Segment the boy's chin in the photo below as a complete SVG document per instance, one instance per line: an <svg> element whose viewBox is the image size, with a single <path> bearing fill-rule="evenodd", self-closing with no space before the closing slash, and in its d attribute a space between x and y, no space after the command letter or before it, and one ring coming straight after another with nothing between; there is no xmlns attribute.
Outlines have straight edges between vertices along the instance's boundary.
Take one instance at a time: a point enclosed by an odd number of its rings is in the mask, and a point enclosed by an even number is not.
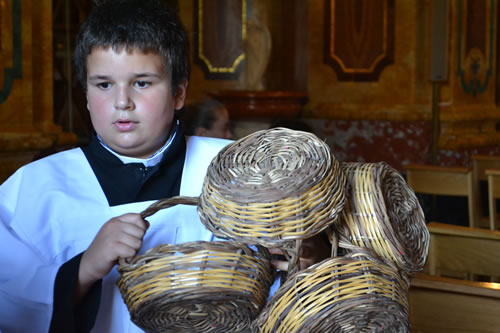
<svg viewBox="0 0 500 333"><path fill-rule="evenodd" d="M156 148L152 149L137 149L137 147L125 147L121 149L121 153L118 154L132 158L145 159L146 159L150 157L160 149L161 147Z"/></svg>

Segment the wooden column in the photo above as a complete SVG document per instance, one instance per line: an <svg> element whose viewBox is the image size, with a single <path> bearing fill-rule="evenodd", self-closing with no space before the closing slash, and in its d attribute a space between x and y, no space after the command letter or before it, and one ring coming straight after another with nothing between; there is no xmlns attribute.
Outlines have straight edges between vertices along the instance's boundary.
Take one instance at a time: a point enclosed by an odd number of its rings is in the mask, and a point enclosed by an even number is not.
<svg viewBox="0 0 500 333"><path fill-rule="evenodd" d="M0 8L0 155L0 181L4 180L15 170L20 166L32 160L39 151L58 145L76 143L76 137L69 133L65 133L53 123L53 107L52 24L52 1L6 0Z"/></svg>

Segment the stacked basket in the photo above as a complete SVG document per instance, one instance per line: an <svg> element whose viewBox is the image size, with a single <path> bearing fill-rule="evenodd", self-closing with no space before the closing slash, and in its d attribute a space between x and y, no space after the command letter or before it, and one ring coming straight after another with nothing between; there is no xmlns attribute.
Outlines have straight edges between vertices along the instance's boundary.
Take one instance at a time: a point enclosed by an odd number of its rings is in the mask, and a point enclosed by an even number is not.
<svg viewBox="0 0 500 333"><path fill-rule="evenodd" d="M267 292L274 279L270 263L270 255L266 248L259 247L255 251L244 244L233 242L204 242L200 241L173 245L161 245L151 249L143 255L137 256L130 262L121 261L118 269L120 273L118 284L129 310L132 321L147 332L238 332L247 328L265 304Z"/></svg>
<svg viewBox="0 0 500 333"><path fill-rule="evenodd" d="M394 262L405 275L410 276L423 268L427 256L429 241L429 235L425 222L424 215L414 192L407 184L401 174L385 163L344 163L343 168L348 179L347 186L348 198L346 206L342 213L342 223L333 227L337 233L344 236L355 245L372 249L380 256Z"/></svg>
<svg viewBox="0 0 500 333"><path fill-rule="evenodd" d="M267 304L257 320L253 324L253 331L261 332L409 332L410 328L408 316L408 297L409 279L415 272L422 269L427 255L429 238L423 213L414 193L399 173L385 163L344 163L343 168L347 178L347 202L341 214L340 223L333 224L329 232L332 246L341 248L346 255L328 259L290 277Z"/></svg>
<svg viewBox="0 0 500 333"><path fill-rule="evenodd" d="M253 324L255 332L272 333L309 332L407 332L408 322L407 301L407 294L408 282L401 276L393 265L382 260L370 250L360 248L347 255L326 260L291 276L272 298L259 317Z"/></svg>
<svg viewBox="0 0 500 333"><path fill-rule="evenodd" d="M210 259L202 261L194 260L192 254L185 251L183 244L170 247L161 246L153 249L129 263L121 260L119 270L121 274L118 285L133 320L137 325L149 332L171 332L184 330L191 332L238 332L250 327L250 321L256 318L263 306L269 290L269 277L274 277L269 258L257 252L247 255L246 260L255 259L250 268L242 267L243 257L233 258L230 265L226 261L221 268L218 256L226 257L230 251L221 249L222 246L243 249L249 244L259 249L280 248L289 261L289 271L299 271L299 252L301 241L325 231L336 222L345 203L345 178L340 164L330 153L329 147L312 134L280 128L254 133L227 146L214 159L208 169L200 197L176 197L157 201L140 215L147 217L162 209L178 204L197 205L202 223L218 237L229 240L218 244L219 250L211 249ZM235 270L239 276L247 269L248 278L259 281L257 286L248 282L236 284L240 279L233 278ZM208 258L197 252L195 258ZM201 246L202 242L196 242L190 246ZM245 285L249 290L245 293L241 287ZM213 284L206 284L202 281L209 280ZM193 279L196 283L185 285Z"/></svg>
<svg viewBox="0 0 500 333"><path fill-rule="evenodd" d="M339 162L335 159L328 146L314 135L310 133L280 128L275 128L254 133L226 147L215 157L207 171L198 209L201 220L216 236L269 247L281 249L289 259L289 272L298 270L298 255L301 241L316 235L330 227L337 221L345 203L345 178Z"/></svg>
<svg viewBox="0 0 500 333"><path fill-rule="evenodd" d="M211 243L197 242L172 246L160 246L129 262L121 261L118 285L135 323L149 332L237 332L249 329L255 332L371 332L385 331L404 332L408 330L408 277L424 266L429 238L422 212L413 192L398 173L386 164L348 163L343 165L336 160L327 145L311 133L275 128L254 133L227 146L214 159L208 169L200 197L177 197L158 201L142 213L144 217L176 204L197 205L201 222L217 236L229 241ZM302 241L323 232L328 232L335 255L300 272L299 253ZM264 304L274 275L267 248L280 248L289 262L289 277L268 302ZM345 255L336 257L338 247Z"/></svg>

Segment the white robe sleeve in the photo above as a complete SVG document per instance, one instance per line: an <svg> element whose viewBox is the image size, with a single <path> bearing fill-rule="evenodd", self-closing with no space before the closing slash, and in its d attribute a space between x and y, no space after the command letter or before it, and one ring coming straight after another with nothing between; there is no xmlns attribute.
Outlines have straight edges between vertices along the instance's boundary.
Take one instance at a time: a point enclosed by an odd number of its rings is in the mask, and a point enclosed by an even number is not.
<svg viewBox="0 0 500 333"><path fill-rule="evenodd" d="M49 327L52 309L53 291L54 282L59 266L46 262L34 248L20 235L11 228L10 223L17 206L17 201L22 194L18 192L22 176L21 169L0 187L0 328L3 333L18 332L47 332Z"/></svg>

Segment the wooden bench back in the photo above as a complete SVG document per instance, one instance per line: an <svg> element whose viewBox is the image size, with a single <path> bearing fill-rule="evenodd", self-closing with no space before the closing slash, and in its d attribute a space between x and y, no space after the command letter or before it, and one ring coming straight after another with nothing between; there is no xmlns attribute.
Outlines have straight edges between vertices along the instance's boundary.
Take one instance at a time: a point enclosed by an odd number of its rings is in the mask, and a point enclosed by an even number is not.
<svg viewBox="0 0 500 333"><path fill-rule="evenodd" d="M459 167L444 167L429 165L408 164L404 167L406 172L408 185L416 192L421 193L439 195L462 196L466 196L468 200L469 218L469 226L474 226L476 215L474 196L475 196L472 178L472 169Z"/></svg>
<svg viewBox="0 0 500 333"><path fill-rule="evenodd" d="M495 169L491 170L489 169L485 171L485 173L488 179L488 195L489 217L489 224L490 230L497 230L497 221L498 217L497 210L496 200L500 198L500 169Z"/></svg>
<svg viewBox="0 0 500 333"><path fill-rule="evenodd" d="M491 219L488 211L488 216L483 214L481 202L489 200L489 198L482 195L480 186L481 182L488 183L488 176L486 172L489 169L500 169L500 156L480 155L473 155L472 158L473 182L475 197L475 206L476 220L479 224L475 226L491 228Z"/></svg>
<svg viewBox="0 0 500 333"><path fill-rule="evenodd" d="M483 229L463 227L433 222L428 224L430 236L430 246L425 271L433 275L439 275L443 272L452 272L488 276L495 278L500 277L500 232Z"/></svg>
<svg viewBox="0 0 500 333"><path fill-rule="evenodd" d="M495 283L464 281L453 279L432 276L420 273L412 280L409 295L409 313L412 333L441 333L474 332L489 333L498 332L500 327L500 283Z"/></svg>
<svg viewBox="0 0 500 333"><path fill-rule="evenodd" d="M469 281L437 276L442 273L467 274L483 275L495 277L500 277L500 232L483 229L463 227L433 222L427 225L431 236L429 252L425 269L426 273L419 273L411 282L409 294L409 310L412 333L433 333L478 332L489 333L498 332L500 325L500 283Z"/></svg>

